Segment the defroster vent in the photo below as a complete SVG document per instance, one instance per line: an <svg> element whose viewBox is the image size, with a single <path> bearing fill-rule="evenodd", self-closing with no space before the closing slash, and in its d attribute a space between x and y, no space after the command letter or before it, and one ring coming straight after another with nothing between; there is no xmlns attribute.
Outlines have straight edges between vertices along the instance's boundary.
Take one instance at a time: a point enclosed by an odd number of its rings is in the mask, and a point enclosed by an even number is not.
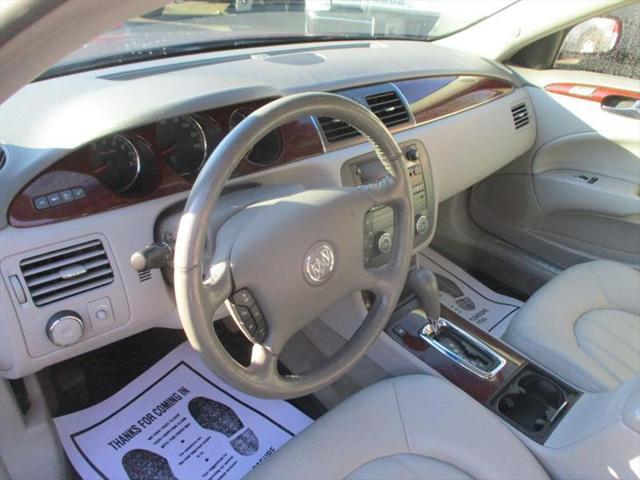
<svg viewBox="0 0 640 480"><path fill-rule="evenodd" d="M113 281L114 275L105 249L101 241L97 239L25 259L20 262L21 271L35 306L42 306L109 284Z"/></svg>

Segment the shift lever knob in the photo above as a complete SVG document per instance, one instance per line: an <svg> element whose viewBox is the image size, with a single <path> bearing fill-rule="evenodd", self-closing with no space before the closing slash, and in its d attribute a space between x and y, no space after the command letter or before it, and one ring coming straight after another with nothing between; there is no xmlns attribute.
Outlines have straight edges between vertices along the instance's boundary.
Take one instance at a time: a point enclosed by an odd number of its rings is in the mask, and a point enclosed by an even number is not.
<svg viewBox="0 0 640 480"><path fill-rule="evenodd" d="M438 283L435 274L431 271L420 267L416 267L410 271L408 280L410 288L418 297L422 306L426 311L427 317L432 325L437 329L438 322L440 318L441 312Z"/></svg>

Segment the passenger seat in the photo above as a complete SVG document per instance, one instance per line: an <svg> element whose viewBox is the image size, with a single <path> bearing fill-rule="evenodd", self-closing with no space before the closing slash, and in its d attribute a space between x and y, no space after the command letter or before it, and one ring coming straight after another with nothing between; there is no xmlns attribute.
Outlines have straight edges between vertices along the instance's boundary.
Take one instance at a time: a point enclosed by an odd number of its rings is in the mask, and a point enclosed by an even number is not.
<svg viewBox="0 0 640 480"><path fill-rule="evenodd" d="M640 372L640 272L626 265L609 261L595 261L574 266L564 271L534 294L516 316L502 339L546 368L583 390L594 392L611 390Z"/></svg>

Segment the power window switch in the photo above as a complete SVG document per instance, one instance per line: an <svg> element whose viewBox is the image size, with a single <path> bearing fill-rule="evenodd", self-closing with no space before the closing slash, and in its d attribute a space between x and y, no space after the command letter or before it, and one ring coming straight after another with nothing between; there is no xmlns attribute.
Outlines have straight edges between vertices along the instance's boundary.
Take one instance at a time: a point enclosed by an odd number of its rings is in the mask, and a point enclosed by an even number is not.
<svg viewBox="0 0 640 480"><path fill-rule="evenodd" d="M106 297L99 300L92 302L87 305L91 323L94 331L99 331L111 328L115 322L110 301L108 297Z"/></svg>

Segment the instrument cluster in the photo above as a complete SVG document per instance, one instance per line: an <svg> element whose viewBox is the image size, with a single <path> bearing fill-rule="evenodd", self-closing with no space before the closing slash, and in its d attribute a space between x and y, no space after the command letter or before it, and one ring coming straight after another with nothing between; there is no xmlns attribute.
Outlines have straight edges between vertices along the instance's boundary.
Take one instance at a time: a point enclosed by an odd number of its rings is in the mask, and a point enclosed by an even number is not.
<svg viewBox="0 0 640 480"><path fill-rule="evenodd" d="M115 193L126 196L144 195L154 189L158 183L164 166L168 167L172 172L188 181L193 182L209 157L227 133L242 121L251 111L246 109L237 109L230 114L226 125L222 126L213 118L205 113L188 114L161 121L154 125L129 132L113 134L95 141L88 145L88 159L90 171L101 184ZM274 130L264 138L247 153L245 160L258 167L266 167L276 163L282 151L282 139L279 130Z"/></svg>

